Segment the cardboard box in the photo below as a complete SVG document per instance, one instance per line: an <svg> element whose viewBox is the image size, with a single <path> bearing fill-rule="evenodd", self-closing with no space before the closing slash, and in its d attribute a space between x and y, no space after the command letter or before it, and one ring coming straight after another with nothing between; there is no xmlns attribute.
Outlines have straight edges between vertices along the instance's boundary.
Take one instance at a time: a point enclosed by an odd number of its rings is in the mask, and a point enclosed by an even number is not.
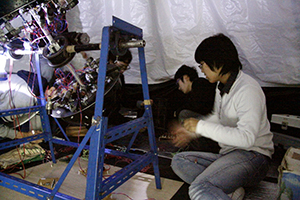
<svg viewBox="0 0 300 200"><path fill-rule="evenodd" d="M59 178L41 178L40 180L39 178L38 185L40 185L49 189L53 189L54 188L56 183L58 182Z"/></svg>
<svg viewBox="0 0 300 200"><path fill-rule="evenodd" d="M281 164L278 169L279 173L278 179L279 189L280 187L279 194L279 198L277 199L284 200L299 200L300 198L300 149L291 147L287 151L283 159Z"/></svg>
<svg viewBox="0 0 300 200"><path fill-rule="evenodd" d="M291 115L287 114L272 114L271 123L271 131L274 132L280 133L291 136L295 137L300 138L300 116Z"/></svg>

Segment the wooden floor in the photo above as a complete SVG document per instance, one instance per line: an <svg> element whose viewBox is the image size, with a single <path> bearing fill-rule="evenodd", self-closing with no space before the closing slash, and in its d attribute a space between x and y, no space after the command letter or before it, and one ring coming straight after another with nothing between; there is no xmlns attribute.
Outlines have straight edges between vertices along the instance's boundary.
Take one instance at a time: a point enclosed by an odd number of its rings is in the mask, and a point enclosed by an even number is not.
<svg viewBox="0 0 300 200"><path fill-rule="evenodd" d="M167 200L172 198L172 197L179 189L183 184L183 182L169 179L165 178L161 178L162 189L156 189L155 181L155 177L152 175L139 172L134 176L118 188L109 196L105 199L128 200L132 199L137 200ZM66 194L79 199L84 199L85 195L86 177L80 172L87 169L87 161L80 159L80 161L77 161L74 165L60 188L59 192ZM25 180L37 184L41 178L59 178L63 171L66 167L68 163L58 160L57 164L53 165L52 166L51 162L32 167L26 170L27 176ZM0 200L22 200L35 199L22 194L0 186ZM108 176L122 168L109 165L105 166L108 170L104 176Z"/></svg>
<svg viewBox="0 0 300 200"><path fill-rule="evenodd" d="M155 178L152 174L151 169L143 173L138 173L114 191L107 199L124 200L189 200L188 193L188 185L182 182L180 178L173 172L170 166L173 153L178 152L166 141L157 141L158 148L159 164L162 186L161 190L156 189L155 182ZM278 172L278 165L280 164L285 151L277 147L272 160L272 164L266 179L260 183L257 187L251 189L247 188L244 200L276 200L278 193L278 186L277 182ZM87 160L81 158L75 162L75 163L58 192L66 194L79 199L84 199L85 195L86 177L79 172L83 169L84 171L87 167ZM26 169L27 176L25 180L37 184L41 178L59 178L67 165L66 159L63 157L58 160L57 164L52 166L50 162L39 165ZM21 200L34 199L19 193L0 186L0 200ZM106 159L107 164L106 168L110 168L106 175L109 176L129 163L122 163L118 157ZM149 145L141 143L134 151L149 151Z"/></svg>

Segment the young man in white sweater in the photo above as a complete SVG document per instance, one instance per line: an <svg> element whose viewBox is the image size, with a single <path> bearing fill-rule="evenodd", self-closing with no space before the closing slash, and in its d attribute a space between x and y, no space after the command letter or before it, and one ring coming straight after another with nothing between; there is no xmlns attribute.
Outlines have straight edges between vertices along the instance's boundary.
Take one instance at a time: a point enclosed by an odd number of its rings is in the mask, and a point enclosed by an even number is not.
<svg viewBox="0 0 300 200"><path fill-rule="evenodd" d="M205 39L197 48L195 54L195 59L207 79L212 83L218 83L216 90L215 101L213 113L206 118L201 120L193 118L186 119L182 126L172 127L172 133L176 136L173 142L177 146L183 147L192 140L198 137L206 137L218 142L221 148L219 154L200 152L182 152L175 155L172 161L172 168L176 174L186 182L190 184L189 191L189 195L192 200L197 200L232 199L231 195L236 191L242 191L238 199L242 199L244 194L243 187L250 187L260 182L267 174L271 157L274 151L274 148L272 140L273 136L270 130L270 125L267 118L265 98L264 94L259 84L252 78L241 71L242 67L238 57L237 49L229 38L222 34L218 34Z"/></svg>

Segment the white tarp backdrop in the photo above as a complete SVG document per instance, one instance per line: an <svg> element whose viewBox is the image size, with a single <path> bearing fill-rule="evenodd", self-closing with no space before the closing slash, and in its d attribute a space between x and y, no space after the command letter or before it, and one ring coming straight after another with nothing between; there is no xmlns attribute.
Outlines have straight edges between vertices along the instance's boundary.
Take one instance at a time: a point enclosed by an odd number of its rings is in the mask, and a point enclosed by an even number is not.
<svg viewBox="0 0 300 200"><path fill-rule="evenodd" d="M112 25L112 15L143 29L144 39L146 43L145 50L149 84L159 83L172 79L177 69L183 64L197 66L194 60L194 51L201 41L207 37L221 32L230 37L237 47L244 71L253 77L263 86L300 86L300 0L295 0L79 0L79 4L67 13L67 19L69 23L69 31L87 32L91 39L91 43L101 43L102 27ZM133 60L131 64L131 69L125 72L125 83L141 83L140 78L139 65L137 57L137 49L133 49ZM72 62L78 68L82 67L84 62L79 55ZM87 54L97 59L100 55L99 51L92 51Z"/></svg>

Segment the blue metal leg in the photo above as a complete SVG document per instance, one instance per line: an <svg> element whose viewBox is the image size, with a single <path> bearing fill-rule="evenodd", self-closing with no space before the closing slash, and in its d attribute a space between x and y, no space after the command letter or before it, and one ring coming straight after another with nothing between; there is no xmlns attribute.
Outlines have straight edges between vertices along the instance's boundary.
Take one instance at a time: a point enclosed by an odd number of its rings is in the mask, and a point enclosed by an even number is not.
<svg viewBox="0 0 300 200"><path fill-rule="evenodd" d="M86 190L86 199L90 199L92 200L100 198L100 194L102 185L102 179L104 163L105 150L104 135L107 129L107 118L103 118L102 113L103 109L105 84L106 71L109 43L110 27L104 27L102 33L102 39L100 56L100 60L98 74L98 78L97 82L98 88L96 95L95 110L93 126L97 127L91 138L89 155L89 159L87 175L87 181L88 179Z"/></svg>
<svg viewBox="0 0 300 200"><path fill-rule="evenodd" d="M144 48L139 48L138 50L139 54L140 68L142 81L143 93L144 96L145 114L143 114L149 118L148 131L148 133L151 151L154 153L153 158L154 158L153 165L156 183L156 188L161 189L160 175L159 171L158 162L158 156L156 143L155 139L154 126L151 105L149 93L148 82L147 77L145 59Z"/></svg>
<svg viewBox="0 0 300 200"><path fill-rule="evenodd" d="M98 77L98 88L96 97L95 114L94 116L97 126L96 132L92 134L91 140L87 179L88 180L86 191L86 199L101 199L105 197L139 171L152 162L154 168L156 187L161 190L161 185L158 164L158 157L154 131L154 127L149 94L145 62L144 47L138 48L141 74L142 80L143 92L145 108L145 113L141 120L137 119L123 125L119 125L118 127L107 132L107 119L102 116L103 107L106 70L107 59L110 46L110 35L114 30L115 27L121 30L137 35L138 39L142 39L142 30L118 19L114 17L113 22L114 27L104 27L102 34L101 50ZM130 164L109 178L103 181L102 179L105 153L105 144L109 142L131 133L136 133L132 136L135 138L141 128L146 126L148 129L149 142L152 150L144 155L137 155L135 156L129 153L128 148L124 155L124 156L130 157L135 160ZM129 148L131 147L133 141L130 141Z"/></svg>
<svg viewBox="0 0 300 200"><path fill-rule="evenodd" d="M67 176L69 172L73 166L76 160L79 156L81 152L84 148L91 136L94 132L95 130L95 126L92 126L87 133L78 147L78 148L72 157L66 168L61 176L59 180L56 184L54 189L53 190L51 194L51 198L52 196L53 198L58 191L63 182Z"/></svg>
<svg viewBox="0 0 300 200"><path fill-rule="evenodd" d="M52 161L53 163L57 163L56 162L53 145L52 140L52 133L50 124L49 117L46 110L46 101L43 89L41 73L40 69L40 65L39 54L36 53L35 55L36 69L38 76L37 75L39 86L40 93L40 97L38 100L40 106L41 104L40 115L42 124L43 132L45 132L47 135L47 139L45 139L49 142L50 152L51 150Z"/></svg>
<svg viewBox="0 0 300 200"><path fill-rule="evenodd" d="M71 141L70 140L66 134L64 130L57 119L55 117L54 119L56 123L59 127L64 136L67 141Z"/></svg>
<svg viewBox="0 0 300 200"><path fill-rule="evenodd" d="M89 156L88 169L87 176L88 178L86 190L86 199L88 199L95 200L100 198L102 194L100 194L103 183L102 181L104 165L105 151L104 134L102 134L106 132L107 120L107 118L103 118L98 124L96 129L94 133L91 137Z"/></svg>

